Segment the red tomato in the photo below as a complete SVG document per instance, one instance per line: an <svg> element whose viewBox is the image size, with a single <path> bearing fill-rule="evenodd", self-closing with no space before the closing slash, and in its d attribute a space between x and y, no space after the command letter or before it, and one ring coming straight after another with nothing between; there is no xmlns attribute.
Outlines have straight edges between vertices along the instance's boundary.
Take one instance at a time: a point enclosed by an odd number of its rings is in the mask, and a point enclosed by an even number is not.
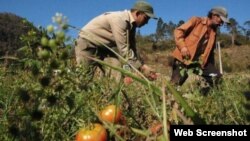
<svg viewBox="0 0 250 141"><path fill-rule="evenodd" d="M157 134L162 130L163 126L161 123L157 123L159 124L152 125L149 130L152 132L150 133Z"/></svg>
<svg viewBox="0 0 250 141"><path fill-rule="evenodd" d="M110 105L106 107L101 111L99 115L100 115L100 119L107 122L112 123L118 123L120 121L122 114L121 109L115 105Z"/></svg>
<svg viewBox="0 0 250 141"><path fill-rule="evenodd" d="M100 124L94 124L94 125L93 129L80 129L77 134L76 137L76 141L107 141L107 132L105 128Z"/></svg>
<svg viewBox="0 0 250 141"><path fill-rule="evenodd" d="M134 80L130 77L126 76L124 79L124 84L127 85L131 84L133 81Z"/></svg>

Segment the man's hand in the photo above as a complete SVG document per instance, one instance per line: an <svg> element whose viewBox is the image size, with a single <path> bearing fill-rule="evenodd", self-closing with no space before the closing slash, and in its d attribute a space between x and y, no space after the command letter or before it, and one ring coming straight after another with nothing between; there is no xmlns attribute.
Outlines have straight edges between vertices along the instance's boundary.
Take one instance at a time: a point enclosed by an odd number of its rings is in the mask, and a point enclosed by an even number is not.
<svg viewBox="0 0 250 141"><path fill-rule="evenodd" d="M150 67L144 64L143 67L142 65L140 69L141 71L148 79L152 81L157 79L158 76L156 72Z"/></svg>
<svg viewBox="0 0 250 141"><path fill-rule="evenodd" d="M157 79L158 78L158 74L155 72L151 71L147 77L148 77L148 79L152 81Z"/></svg>
<svg viewBox="0 0 250 141"><path fill-rule="evenodd" d="M187 47L182 47L180 51L182 55L182 56L184 59L185 60L189 60L190 58L190 53Z"/></svg>

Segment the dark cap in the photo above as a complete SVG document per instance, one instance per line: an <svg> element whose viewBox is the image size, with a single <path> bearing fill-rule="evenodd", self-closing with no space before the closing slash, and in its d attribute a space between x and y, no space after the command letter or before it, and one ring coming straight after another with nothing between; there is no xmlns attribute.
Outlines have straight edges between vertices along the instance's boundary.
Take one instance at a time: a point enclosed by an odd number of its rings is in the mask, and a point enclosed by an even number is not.
<svg viewBox="0 0 250 141"><path fill-rule="evenodd" d="M211 9L211 13L219 15L223 22L227 23L231 23L230 22L228 18L228 15L227 10L223 7L215 7Z"/></svg>
<svg viewBox="0 0 250 141"><path fill-rule="evenodd" d="M137 1L134 5L132 9L138 10L143 12L148 16L151 18L156 19L158 18L154 15L154 11L152 6L148 3L144 1Z"/></svg>

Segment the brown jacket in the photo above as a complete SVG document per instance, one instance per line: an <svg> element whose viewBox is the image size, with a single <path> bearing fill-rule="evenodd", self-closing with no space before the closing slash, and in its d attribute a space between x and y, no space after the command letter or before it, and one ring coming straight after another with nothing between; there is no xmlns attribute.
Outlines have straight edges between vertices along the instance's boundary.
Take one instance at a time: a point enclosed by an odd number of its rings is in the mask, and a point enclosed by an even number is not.
<svg viewBox="0 0 250 141"><path fill-rule="evenodd" d="M182 47L187 47L190 53L191 60L193 60L198 47L199 42L208 30L208 20L210 20L206 17L192 17L191 19L176 29L175 29L174 33L175 41L177 47L172 54L174 58L175 58L184 63L187 65L191 64L190 63L190 61L184 61L180 51ZM209 37L209 39L205 50L201 57L202 64L200 65L203 67L205 66L208 60L209 57L210 59L213 55L210 54L213 53L213 49L215 45L216 37L216 31L212 30L211 31Z"/></svg>

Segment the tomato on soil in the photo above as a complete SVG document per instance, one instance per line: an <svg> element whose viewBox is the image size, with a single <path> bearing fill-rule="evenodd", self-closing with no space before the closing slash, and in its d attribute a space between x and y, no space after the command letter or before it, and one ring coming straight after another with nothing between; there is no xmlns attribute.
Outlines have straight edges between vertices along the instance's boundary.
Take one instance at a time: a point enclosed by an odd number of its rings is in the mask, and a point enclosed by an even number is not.
<svg viewBox="0 0 250 141"><path fill-rule="evenodd" d="M92 129L86 129L84 128L79 130L76 136L76 141L107 141L107 132L105 128L100 124L96 123Z"/></svg>
<svg viewBox="0 0 250 141"><path fill-rule="evenodd" d="M124 81L124 84L127 85L131 84L133 81L134 80L130 77L126 76L123 81Z"/></svg>

